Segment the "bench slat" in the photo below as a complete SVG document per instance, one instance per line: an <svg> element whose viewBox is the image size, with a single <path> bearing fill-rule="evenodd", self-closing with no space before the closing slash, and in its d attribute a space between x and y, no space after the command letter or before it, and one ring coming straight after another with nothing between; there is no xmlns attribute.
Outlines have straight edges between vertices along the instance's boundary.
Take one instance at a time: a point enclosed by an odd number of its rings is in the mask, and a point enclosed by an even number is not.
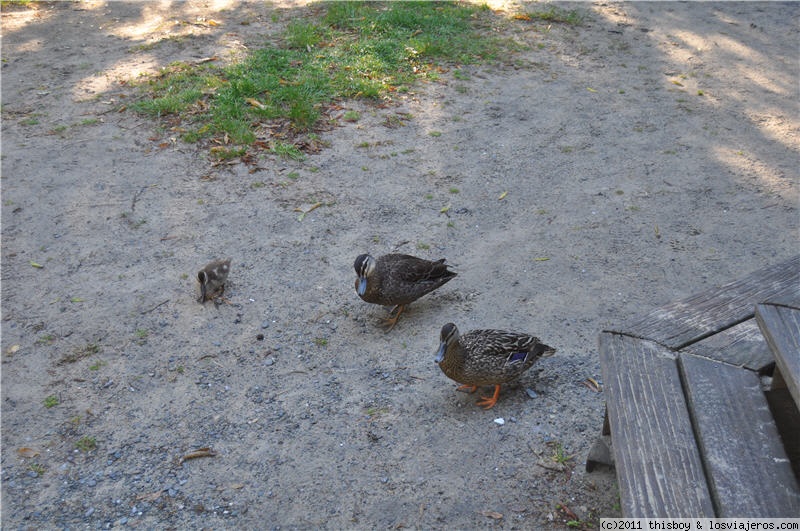
<svg viewBox="0 0 800 531"><path fill-rule="evenodd" d="M800 310L784 306L777 306L770 304L759 304L756 309L756 317L760 327L775 357L776 364L796 404L800 407Z"/></svg>
<svg viewBox="0 0 800 531"><path fill-rule="evenodd" d="M669 350L655 343L641 339L604 332L599 339L599 348L618 479L620 483L622 512L627 517L715 517L698 449L683 395L676 359Z"/></svg>
<svg viewBox="0 0 800 531"><path fill-rule="evenodd" d="M685 388L703 459L706 467L708 482L718 512L717 517L788 517L800 514L800 491L760 384L759 377L753 372L690 355L681 354L679 365L686 383Z"/></svg>
<svg viewBox="0 0 800 531"><path fill-rule="evenodd" d="M676 350L753 317L754 305L769 300L800 300L800 254L786 261L757 271L738 280L702 292L693 296L657 309L620 327L618 332L655 341Z"/></svg>
<svg viewBox="0 0 800 531"><path fill-rule="evenodd" d="M733 365L760 372L774 364L774 358L755 319L749 319L745 321L686 347L681 351L717 360Z"/></svg>

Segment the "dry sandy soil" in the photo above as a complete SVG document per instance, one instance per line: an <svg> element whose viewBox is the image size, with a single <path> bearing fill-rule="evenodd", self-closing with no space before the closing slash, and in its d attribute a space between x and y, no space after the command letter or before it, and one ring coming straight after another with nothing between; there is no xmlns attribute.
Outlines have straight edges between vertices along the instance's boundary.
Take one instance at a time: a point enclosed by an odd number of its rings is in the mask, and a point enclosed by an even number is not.
<svg viewBox="0 0 800 531"><path fill-rule="evenodd" d="M496 6L496 30L529 46L503 63L452 70L381 107L345 101L363 117L322 134L329 146L299 162L264 155L256 164L213 165L200 146L184 144L165 126L120 109L134 92L122 83L176 60L231 59L278 37L283 26L307 7L226 0L163 2L62 2L2 11L2 524L3 529L78 528L560 528L570 520L580 527L619 513L614 473L584 471L584 460L600 429L605 398L583 382L601 378L595 344L598 331L657 306L785 259L798 252L798 64L800 3L604 3L558 4L586 14L583 26L547 24L509 18L533 4ZM443 375L433 362L440 327L450 320L464 330L489 326L534 333L559 351L504 389L497 407L485 412ZM353 291L355 256L392 251L447 258L460 275L410 308L390 334L377 327L386 310L361 302ZM227 304L197 303L196 271L211 258L233 258ZM180 460L203 446L212 448L216 456ZM568 458L562 467L553 458L560 447ZM324 204L302 217L298 211L319 202Z"/></svg>

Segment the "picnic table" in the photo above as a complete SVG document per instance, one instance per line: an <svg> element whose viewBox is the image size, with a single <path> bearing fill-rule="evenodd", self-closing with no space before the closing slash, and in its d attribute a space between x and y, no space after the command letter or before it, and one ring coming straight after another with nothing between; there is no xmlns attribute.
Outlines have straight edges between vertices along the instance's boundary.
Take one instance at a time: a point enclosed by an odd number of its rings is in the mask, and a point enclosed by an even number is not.
<svg viewBox="0 0 800 531"><path fill-rule="evenodd" d="M615 466L624 517L800 517L800 328L800 255L744 277L654 310L619 327L600 333L599 352L607 406L602 433L585 463L589 472L602 463Z"/></svg>

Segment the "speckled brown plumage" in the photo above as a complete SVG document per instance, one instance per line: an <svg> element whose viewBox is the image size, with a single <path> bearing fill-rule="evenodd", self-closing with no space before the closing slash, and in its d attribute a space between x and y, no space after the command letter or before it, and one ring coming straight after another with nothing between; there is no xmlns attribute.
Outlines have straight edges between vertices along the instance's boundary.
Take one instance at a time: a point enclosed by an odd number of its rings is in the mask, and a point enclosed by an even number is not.
<svg viewBox="0 0 800 531"><path fill-rule="evenodd" d="M366 253L355 258L354 267L358 277L355 282L356 291L362 300L370 303L395 306L397 313L385 321L389 331L395 325L405 305L440 287L458 274L448 269L444 259L432 261L404 254L387 254L376 259Z"/></svg>
<svg viewBox="0 0 800 531"><path fill-rule="evenodd" d="M202 269L198 273L197 277L200 284L201 294L199 302L204 303L205 301L223 293L225 284L230 270L231 258L223 260L215 260L209 263Z"/></svg>
<svg viewBox="0 0 800 531"><path fill-rule="evenodd" d="M537 338L527 334L488 329L484 330L473 330L461 335L453 322L443 326L440 335L440 344L435 360L445 375L463 385L458 389L467 389L473 392L480 386L494 385L495 389L493 397L481 397L477 404L488 409L494 406L498 398L501 384L516 378L531 367L540 357L553 355L555 349L544 344Z"/></svg>

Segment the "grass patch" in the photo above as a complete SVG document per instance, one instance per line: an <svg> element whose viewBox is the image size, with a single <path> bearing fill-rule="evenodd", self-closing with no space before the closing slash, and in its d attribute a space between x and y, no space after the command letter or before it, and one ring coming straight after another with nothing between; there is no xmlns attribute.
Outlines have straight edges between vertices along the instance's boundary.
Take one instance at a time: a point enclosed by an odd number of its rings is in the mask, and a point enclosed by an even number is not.
<svg viewBox="0 0 800 531"><path fill-rule="evenodd" d="M87 452L94 450L97 446L96 439L90 436L84 436L76 442L76 448L82 451Z"/></svg>
<svg viewBox="0 0 800 531"><path fill-rule="evenodd" d="M51 395L47 397L46 397L43 402L44 407L48 408L48 409L56 406L59 404L59 400L55 395Z"/></svg>
<svg viewBox="0 0 800 531"><path fill-rule="evenodd" d="M577 10L569 10L555 6L550 6L545 9L530 11L526 14L532 19L550 23L558 23L575 26L583 25L585 18L585 14Z"/></svg>
<svg viewBox="0 0 800 531"><path fill-rule="evenodd" d="M402 92L419 79L436 79L440 63L465 64L495 59L513 47L511 43L483 30L489 26L492 14L487 7L451 2L332 2L319 4L315 14L291 22L285 30L281 44L254 50L241 62L223 68L210 64L173 63L138 85L146 95L129 106L132 110L157 118L169 117L179 123L184 141L219 140L232 151L255 147L294 159L301 157L293 139L317 129L325 119L328 107L335 101L348 98L374 100L391 97L392 92ZM287 125L289 143L294 151L260 137L264 122L275 122ZM358 120L357 113L344 116L347 121Z"/></svg>
<svg viewBox="0 0 800 531"><path fill-rule="evenodd" d="M36 462L34 462L28 466L28 469L33 472L38 476L43 476L46 471L46 467L40 463Z"/></svg>

